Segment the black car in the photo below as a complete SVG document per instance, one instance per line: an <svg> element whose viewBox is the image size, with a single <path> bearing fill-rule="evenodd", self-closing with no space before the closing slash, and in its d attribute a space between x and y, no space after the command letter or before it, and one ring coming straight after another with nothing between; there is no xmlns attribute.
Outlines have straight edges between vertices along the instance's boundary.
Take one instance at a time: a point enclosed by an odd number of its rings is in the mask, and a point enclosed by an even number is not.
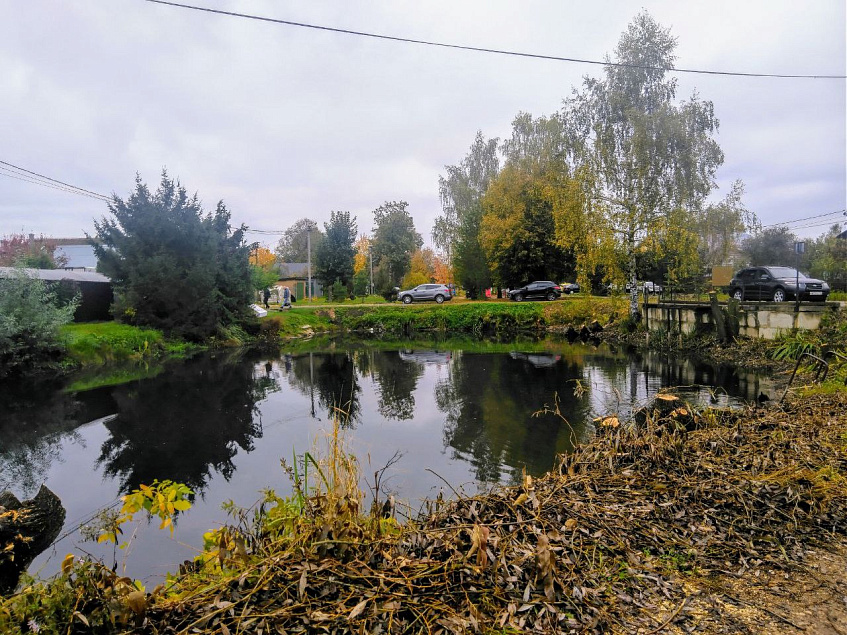
<svg viewBox="0 0 847 635"><path fill-rule="evenodd" d="M808 277L794 268L778 266L768 266L766 267L750 267L738 271L730 282L729 292L731 297L738 300L762 300L780 302L797 299L809 301L825 302L831 289L826 282Z"/></svg>
<svg viewBox="0 0 847 635"><path fill-rule="evenodd" d="M562 283L560 286L563 294L570 294L579 293L581 289L579 283L573 282L575 283Z"/></svg>
<svg viewBox="0 0 847 635"><path fill-rule="evenodd" d="M551 301L559 298L562 292L561 287L556 283L549 281L535 281L517 289L513 289L509 291L509 298L514 301L520 302L526 299L546 299Z"/></svg>

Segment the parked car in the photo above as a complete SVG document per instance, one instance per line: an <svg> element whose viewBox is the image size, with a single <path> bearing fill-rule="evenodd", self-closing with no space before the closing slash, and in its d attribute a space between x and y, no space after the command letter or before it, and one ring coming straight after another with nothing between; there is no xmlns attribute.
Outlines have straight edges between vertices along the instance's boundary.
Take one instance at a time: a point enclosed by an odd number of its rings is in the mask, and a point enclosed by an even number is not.
<svg viewBox="0 0 847 635"><path fill-rule="evenodd" d="M738 300L761 300L781 302L791 299L797 299L810 301L825 302L830 292L829 284L821 280L811 278L791 267L775 266L745 268L737 272L730 282L729 291L731 297Z"/></svg>
<svg viewBox="0 0 847 635"><path fill-rule="evenodd" d="M649 281L638 283L639 292L643 292L659 294L663 292L663 288L660 284ZM625 286L626 293L630 293L631 289L631 283L627 282Z"/></svg>
<svg viewBox="0 0 847 635"><path fill-rule="evenodd" d="M535 281L517 289L513 289L509 291L509 298L514 301L520 302L526 299L546 299L551 301L559 298L562 292L561 287L556 283L549 281Z"/></svg>
<svg viewBox="0 0 847 635"><path fill-rule="evenodd" d="M397 299L406 304L410 304L414 301L434 301L439 304L452 299L452 294L450 290L446 285L429 283L419 285L413 289L400 291L398 293Z"/></svg>
<svg viewBox="0 0 847 635"><path fill-rule="evenodd" d="M563 283L560 285L562 293L567 294L579 293L581 289L579 283L573 282L575 283Z"/></svg>

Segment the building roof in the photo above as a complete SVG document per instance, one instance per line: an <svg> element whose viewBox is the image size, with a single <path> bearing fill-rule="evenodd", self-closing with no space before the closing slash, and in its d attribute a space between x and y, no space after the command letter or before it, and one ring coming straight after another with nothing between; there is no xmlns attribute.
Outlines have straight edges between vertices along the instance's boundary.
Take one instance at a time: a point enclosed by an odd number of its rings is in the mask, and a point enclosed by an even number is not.
<svg viewBox="0 0 847 635"><path fill-rule="evenodd" d="M104 275L93 271L79 270L51 269L18 268L10 267L0 267L0 278L9 278L20 273L30 277L48 281L55 281L68 280L80 282L100 282L111 283L110 279Z"/></svg>
<svg viewBox="0 0 847 635"><path fill-rule="evenodd" d="M275 266L279 272L280 278L299 278L306 279L308 276L308 263L303 262L301 263L276 263ZM313 278L314 276L314 266L313 268Z"/></svg>

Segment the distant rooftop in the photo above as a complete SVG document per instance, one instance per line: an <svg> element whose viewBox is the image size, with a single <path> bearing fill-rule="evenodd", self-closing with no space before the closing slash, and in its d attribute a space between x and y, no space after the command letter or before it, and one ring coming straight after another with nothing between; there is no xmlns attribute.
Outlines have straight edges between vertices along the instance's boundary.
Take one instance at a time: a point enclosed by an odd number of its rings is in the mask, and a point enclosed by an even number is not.
<svg viewBox="0 0 847 635"><path fill-rule="evenodd" d="M30 277L48 281L54 281L69 280L81 282L110 282L110 279L104 275L93 271L77 270L52 269L15 268L11 267L0 267L0 278L10 278L21 272Z"/></svg>

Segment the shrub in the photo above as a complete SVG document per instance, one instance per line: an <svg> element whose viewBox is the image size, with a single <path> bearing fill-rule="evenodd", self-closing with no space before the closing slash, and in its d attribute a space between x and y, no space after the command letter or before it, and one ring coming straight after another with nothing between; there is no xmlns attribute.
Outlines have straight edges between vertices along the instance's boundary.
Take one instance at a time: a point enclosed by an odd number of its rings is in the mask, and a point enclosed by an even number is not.
<svg viewBox="0 0 847 635"><path fill-rule="evenodd" d="M64 353L60 335L60 327L72 320L78 301L76 297L64 304L59 303L55 294L42 280L30 277L21 271L8 278L0 279L0 378L37 373L56 366Z"/></svg>

